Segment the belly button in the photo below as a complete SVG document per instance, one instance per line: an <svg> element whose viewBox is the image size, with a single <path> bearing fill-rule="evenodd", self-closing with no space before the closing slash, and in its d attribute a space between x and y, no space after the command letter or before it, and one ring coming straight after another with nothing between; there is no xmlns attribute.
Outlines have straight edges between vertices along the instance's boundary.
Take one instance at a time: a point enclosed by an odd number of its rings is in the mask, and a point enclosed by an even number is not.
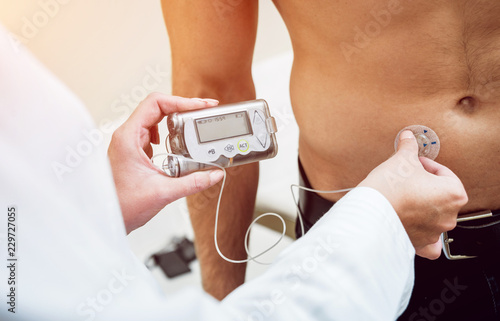
<svg viewBox="0 0 500 321"><path fill-rule="evenodd" d="M477 107L478 103L478 101L474 98L470 96L467 96L460 99L457 104L459 108L460 108L465 112L470 113L474 112Z"/></svg>

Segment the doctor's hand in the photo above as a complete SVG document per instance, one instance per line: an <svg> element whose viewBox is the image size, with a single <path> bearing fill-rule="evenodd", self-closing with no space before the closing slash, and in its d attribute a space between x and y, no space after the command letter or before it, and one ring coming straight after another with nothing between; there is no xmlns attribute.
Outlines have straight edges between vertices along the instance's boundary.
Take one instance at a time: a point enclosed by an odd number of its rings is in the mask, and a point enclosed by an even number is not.
<svg viewBox="0 0 500 321"><path fill-rule="evenodd" d="M179 178L173 178L169 177L151 163L152 151L152 144L160 144L158 124L166 115L171 113L216 106L218 101L210 99L187 98L175 97L156 93L150 95L143 101L139 105L126 122L113 133L108 152L115 184L127 232L128 233L146 223L168 204L178 199L195 193L214 185L222 179L223 173L219 170L198 172Z"/></svg>
<svg viewBox="0 0 500 321"><path fill-rule="evenodd" d="M440 256L442 247L440 236L443 232L451 230L456 226L456 221L459 210L467 203L468 199L464 188L458 177L446 167L424 157L418 157L418 146L412 131L406 131L401 134L397 153L373 170L358 186L372 187L382 193L390 202L399 216L412 243L416 250L417 255L430 259L436 259Z"/></svg>

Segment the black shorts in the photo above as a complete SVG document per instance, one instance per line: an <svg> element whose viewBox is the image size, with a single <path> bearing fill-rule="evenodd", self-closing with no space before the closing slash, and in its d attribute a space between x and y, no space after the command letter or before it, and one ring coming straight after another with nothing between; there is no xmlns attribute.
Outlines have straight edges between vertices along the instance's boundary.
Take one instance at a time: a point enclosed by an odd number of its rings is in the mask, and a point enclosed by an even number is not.
<svg viewBox="0 0 500 321"><path fill-rule="evenodd" d="M304 226L304 231L307 232L335 203L325 199L317 194L313 192L307 191L300 189L299 192L299 208L300 214L303 220ZM299 185L308 188L312 188L310 184L302 166L300 160L298 164L299 170ZM298 220L295 228L296 236L298 239L302 234L301 228Z"/></svg>

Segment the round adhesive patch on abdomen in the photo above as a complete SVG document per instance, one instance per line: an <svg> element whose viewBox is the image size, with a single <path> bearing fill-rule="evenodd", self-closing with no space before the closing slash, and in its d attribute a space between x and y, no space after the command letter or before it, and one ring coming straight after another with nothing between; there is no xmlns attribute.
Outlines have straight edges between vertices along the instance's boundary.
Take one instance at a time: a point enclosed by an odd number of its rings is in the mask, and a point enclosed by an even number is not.
<svg viewBox="0 0 500 321"><path fill-rule="evenodd" d="M419 148L418 156L426 157L430 159L435 160L439 153L440 149L440 142L438 137L436 133L431 129L425 126L421 125L412 125L404 128L397 134L394 145L396 152L398 146L400 134L405 130L409 130L413 132L413 133L416 138Z"/></svg>

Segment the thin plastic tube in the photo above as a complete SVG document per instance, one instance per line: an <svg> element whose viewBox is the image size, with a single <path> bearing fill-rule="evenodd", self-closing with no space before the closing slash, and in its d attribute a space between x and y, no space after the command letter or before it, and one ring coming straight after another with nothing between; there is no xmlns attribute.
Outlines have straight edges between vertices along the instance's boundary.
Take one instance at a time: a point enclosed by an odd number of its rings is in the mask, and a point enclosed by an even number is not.
<svg viewBox="0 0 500 321"><path fill-rule="evenodd" d="M226 261L232 263L245 263L253 261L259 264L266 265L272 264L259 261L256 259L267 253L277 246L284 238L286 231L286 224L283 217L275 213L265 213L260 215L253 220L247 229L245 234L244 243L247 259L238 260L229 258L221 252L218 242L218 226L220 207L223 192L225 185L227 174L225 169L217 164L201 162L198 162L191 159L169 153L163 153L154 156L152 159L153 164L158 167L158 165L154 164L154 158L161 156L167 156L163 159L161 170L165 173L165 160L167 160L168 156L175 156L189 161L214 166L222 170L224 174L221 189L219 193L216 210L214 230L214 242L216 250L220 257ZM279 239L266 249L255 255L251 255L248 247L250 232L255 223L256 223L262 218L268 216L273 216L279 218L283 227ZM338 193L347 192L353 189L353 188L329 191L317 190L301 186L293 183L290 187L292 195L297 211L297 216L303 236L305 234L305 230L302 215L301 217L298 201L292 189L295 188L318 193Z"/></svg>

